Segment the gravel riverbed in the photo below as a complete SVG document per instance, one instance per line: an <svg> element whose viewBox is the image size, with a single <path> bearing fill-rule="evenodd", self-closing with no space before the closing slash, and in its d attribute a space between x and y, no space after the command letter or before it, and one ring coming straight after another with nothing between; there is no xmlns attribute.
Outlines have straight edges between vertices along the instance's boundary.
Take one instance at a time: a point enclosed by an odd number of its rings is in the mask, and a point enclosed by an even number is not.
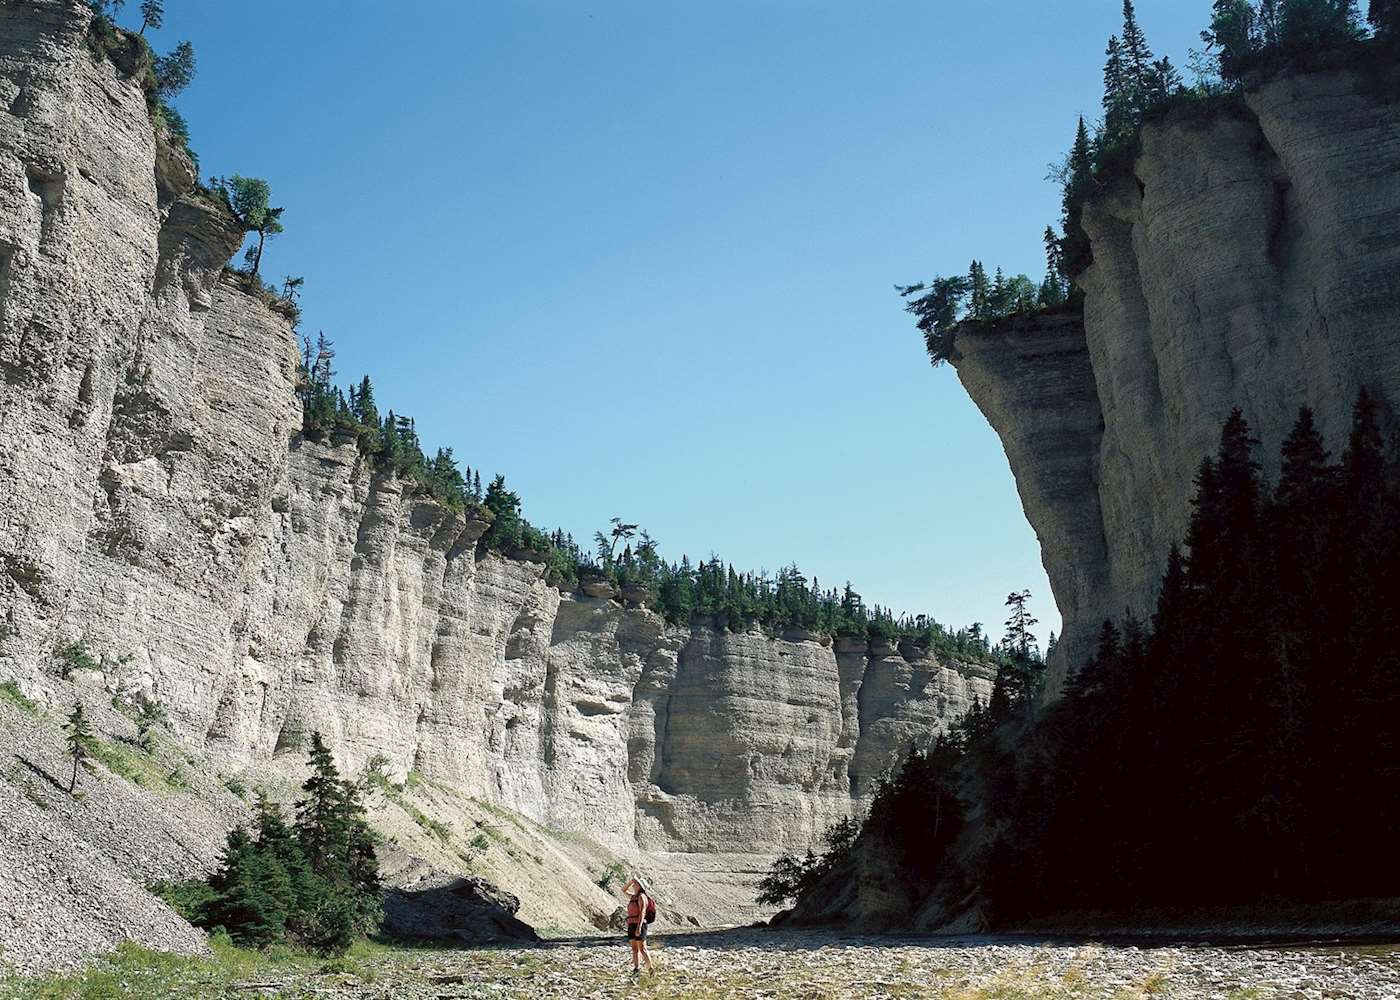
<svg viewBox="0 0 1400 1000"><path fill-rule="evenodd" d="M1052 944L995 938L909 939L854 937L829 933L741 931L668 935L655 941L656 975L631 979L625 945L613 940L574 940L530 948L402 953L368 963L240 984L238 995L248 997L394 998L400 1000L455 1000L459 998L605 998L635 996L689 1000L716 997L823 1000L909 998L956 1000L1207 998L1214 1000L1268 1000L1272 998L1375 1000L1400 998L1400 946L1213 947Z"/></svg>

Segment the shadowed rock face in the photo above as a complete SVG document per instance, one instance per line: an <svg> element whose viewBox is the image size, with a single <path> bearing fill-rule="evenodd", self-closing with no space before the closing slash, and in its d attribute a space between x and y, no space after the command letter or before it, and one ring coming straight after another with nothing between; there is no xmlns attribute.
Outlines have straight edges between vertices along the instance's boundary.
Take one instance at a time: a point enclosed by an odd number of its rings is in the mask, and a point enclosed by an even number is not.
<svg viewBox="0 0 1400 1000"><path fill-rule="evenodd" d="M106 61L93 61L82 39L89 8L77 0L0 5L0 496L0 678L16 677L33 697L52 701L53 650L82 637L115 686L146 689L167 706L177 736L227 766L293 767L310 732L320 730L348 769L383 753L399 776L412 769L558 828L582 831L624 849L765 854L804 846L867 798L873 781L909 740L929 738L991 689L986 669L905 651L669 625L654 613L602 596L566 596L544 583L542 566L480 552L484 521L451 513L367 465L352 442L300 438L295 339L286 319L220 273L242 237L224 207L195 189L193 167L153 131L140 90Z"/></svg>
<svg viewBox="0 0 1400 1000"><path fill-rule="evenodd" d="M1142 618L1151 613L1169 545L1184 536L1193 475L1202 458L1214 451L1222 422L1239 405L1263 445L1259 455L1266 472L1276 476L1278 448L1303 404L1312 407L1330 448L1341 451L1356 391L1363 385L1391 408L1400 397L1400 107L1368 92L1348 71L1283 77L1246 93L1241 107L1202 118L1179 115L1146 128L1135 169L1085 206L1084 225L1092 243L1093 263L1077 278L1086 293L1082 325L1063 315L1028 316L1005 332L969 330L959 335L952 360L962 382L1002 438L1029 519L1040 538L1044 562L1066 624L1057 678L1087 658L1098 623L1127 609Z"/></svg>

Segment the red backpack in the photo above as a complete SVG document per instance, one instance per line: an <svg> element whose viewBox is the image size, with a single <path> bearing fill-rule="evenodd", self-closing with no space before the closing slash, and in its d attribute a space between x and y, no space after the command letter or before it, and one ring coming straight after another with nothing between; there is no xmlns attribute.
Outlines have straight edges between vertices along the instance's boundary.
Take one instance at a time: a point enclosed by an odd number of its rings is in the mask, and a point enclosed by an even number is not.
<svg viewBox="0 0 1400 1000"><path fill-rule="evenodd" d="M655 900L647 893L647 903L644 918L646 923L650 924L656 919L657 911Z"/></svg>

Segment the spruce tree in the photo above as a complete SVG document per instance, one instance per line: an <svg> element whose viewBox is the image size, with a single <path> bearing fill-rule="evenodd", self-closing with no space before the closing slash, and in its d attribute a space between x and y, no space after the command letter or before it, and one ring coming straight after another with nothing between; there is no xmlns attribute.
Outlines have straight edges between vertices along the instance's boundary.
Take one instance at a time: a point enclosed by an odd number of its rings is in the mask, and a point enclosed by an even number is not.
<svg viewBox="0 0 1400 1000"><path fill-rule="evenodd" d="M1106 51L1103 103L1104 114L1102 146L1112 150L1131 135L1134 127L1134 100L1120 40L1116 35L1110 38Z"/></svg>
<svg viewBox="0 0 1400 1000"><path fill-rule="evenodd" d="M1090 196L1094 188L1092 144L1084 118L1079 116L1075 136L1066 165L1062 204L1062 229L1064 237L1061 243L1063 269L1067 279L1081 272L1089 262L1089 247L1087 237L1080 224L1083 202ZM1066 289L1068 294L1069 285L1067 280Z"/></svg>
<svg viewBox="0 0 1400 1000"><path fill-rule="evenodd" d="M156 84L156 92L162 100L167 100L177 95L187 88L194 79L196 68L195 54L191 42L181 41L168 55L156 58L153 68Z"/></svg>
<svg viewBox="0 0 1400 1000"><path fill-rule="evenodd" d="M94 737L82 703L78 700L68 718L67 731L67 755L72 759L72 769L68 791L70 795L75 791L79 767L89 758Z"/></svg>
<svg viewBox="0 0 1400 1000"><path fill-rule="evenodd" d="M1063 304L1067 297L1067 278L1064 272L1063 252L1060 240L1052 226L1046 226L1043 237L1046 253L1046 275L1041 287L1040 296L1040 305L1047 307L1054 307Z"/></svg>
<svg viewBox="0 0 1400 1000"><path fill-rule="evenodd" d="M347 836L344 827L344 787L333 758L319 732L313 732L308 758L312 772L302 786L304 796L297 804L296 835L308 858L319 873L345 869Z"/></svg>
<svg viewBox="0 0 1400 1000"><path fill-rule="evenodd" d="M1261 0L1258 9L1256 18L1258 39L1260 45L1266 49L1274 49L1281 45L1279 0Z"/></svg>
<svg viewBox="0 0 1400 1000"><path fill-rule="evenodd" d="M1140 113L1144 108L1150 88L1153 71L1153 56L1143 32L1138 23L1133 0L1123 0L1123 27L1121 40L1124 80L1127 88L1129 104Z"/></svg>
<svg viewBox="0 0 1400 1000"><path fill-rule="evenodd" d="M285 938L293 894L292 885L285 870L272 853L261 849L241 825L230 832L219 868L209 882L215 897L206 905L204 919L206 926L222 926L235 941L245 946L260 948L280 942Z"/></svg>
<svg viewBox="0 0 1400 1000"><path fill-rule="evenodd" d="M375 399L374 390L369 375L364 375L355 396L355 418L362 426L377 428L379 424L379 416Z"/></svg>
<svg viewBox="0 0 1400 1000"><path fill-rule="evenodd" d="M972 260L968 275L969 313L972 319L983 320L991 318L991 289L984 266L980 261Z"/></svg>
<svg viewBox="0 0 1400 1000"><path fill-rule="evenodd" d="M164 8L164 0L142 0L140 7L142 22L139 32L142 36L147 28L159 29L163 26Z"/></svg>
<svg viewBox="0 0 1400 1000"><path fill-rule="evenodd" d="M1152 104L1164 101L1183 90L1183 82L1180 73L1172 63L1169 56L1165 56L1161 59L1153 62L1149 80L1148 104Z"/></svg>
<svg viewBox="0 0 1400 1000"><path fill-rule="evenodd" d="M1201 34L1202 40L1215 51L1222 79L1236 80L1255 50L1256 40L1255 10L1248 0L1215 0L1210 28Z"/></svg>

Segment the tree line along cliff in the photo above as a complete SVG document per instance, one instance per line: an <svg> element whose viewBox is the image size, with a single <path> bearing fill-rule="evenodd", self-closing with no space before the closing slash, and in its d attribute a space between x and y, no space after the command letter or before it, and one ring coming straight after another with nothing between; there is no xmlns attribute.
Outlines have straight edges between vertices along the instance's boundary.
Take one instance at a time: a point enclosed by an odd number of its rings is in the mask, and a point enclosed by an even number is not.
<svg viewBox="0 0 1400 1000"><path fill-rule="evenodd" d="M235 770L293 760L317 729L349 770L384 754L397 774L415 770L559 828L581 830L622 845L676 851L767 851L804 845L861 805L902 745L940 730L989 691L993 669L983 649L963 657L899 631L838 636L753 622L671 622L645 605L552 587L544 562L480 544L497 521L474 507L446 505L345 436L307 434L292 313L226 266L247 231L150 112L145 91L109 59L95 59L87 42L91 10L75 0L0 6L0 493L0 674L43 703L62 691L60 651L81 643L89 672L113 689L160 702L181 741Z"/></svg>

